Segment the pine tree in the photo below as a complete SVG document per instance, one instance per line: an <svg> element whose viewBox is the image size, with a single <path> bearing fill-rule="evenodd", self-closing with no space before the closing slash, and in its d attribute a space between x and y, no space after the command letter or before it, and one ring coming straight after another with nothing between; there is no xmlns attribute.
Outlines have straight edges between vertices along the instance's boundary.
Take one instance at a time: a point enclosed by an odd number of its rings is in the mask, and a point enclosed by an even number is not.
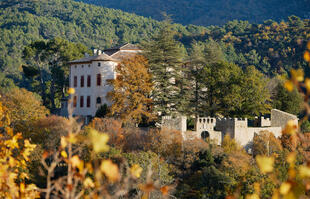
<svg viewBox="0 0 310 199"><path fill-rule="evenodd" d="M196 117L201 116L210 115L210 108L211 110L210 101L211 91L213 91L213 88L208 88L210 87L209 82L211 79L212 74L212 70L218 62L225 60L224 55L219 45L215 41L211 40L205 43L197 42L192 43L190 51L189 61L190 77L194 94L192 95L191 102L191 106L195 108L192 111Z"/></svg>
<svg viewBox="0 0 310 199"><path fill-rule="evenodd" d="M162 115L168 115L180 113L184 113L188 107L188 98L189 92L188 81L186 77L187 73L187 68L183 64L183 55L182 50L179 43L173 38L175 34L173 30L169 19L164 21L164 22L158 34L155 35L152 40L144 44L143 47L145 57L148 59L151 73L152 73L152 79L154 83L154 88L152 92L152 97L154 105L154 111Z"/></svg>
<svg viewBox="0 0 310 199"><path fill-rule="evenodd" d="M207 66L206 60L204 57L204 53L203 51L204 49L201 43L194 42L191 47L189 55L189 61L190 77L194 94L193 96L192 94L191 105L194 109L189 110L194 114L196 118L201 115L203 114L201 114L203 107L204 101L203 99L205 95L204 89L206 89L206 84L205 86L202 82L202 74L203 68Z"/></svg>

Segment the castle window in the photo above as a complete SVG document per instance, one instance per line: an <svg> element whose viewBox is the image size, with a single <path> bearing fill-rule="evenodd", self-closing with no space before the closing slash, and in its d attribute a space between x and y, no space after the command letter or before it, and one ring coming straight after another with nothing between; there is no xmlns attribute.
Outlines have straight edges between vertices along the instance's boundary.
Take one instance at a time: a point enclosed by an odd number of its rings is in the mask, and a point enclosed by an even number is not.
<svg viewBox="0 0 310 199"><path fill-rule="evenodd" d="M74 87L77 87L77 76L74 76Z"/></svg>
<svg viewBox="0 0 310 199"><path fill-rule="evenodd" d="M91 76L89 74L87 77L87 87L91 87Z"/></svg>
<svg viewBox="0 0 310 199"><path fill-rule="evenodd" d="M91 97L89 96L87 96L87 107L90 107L91 101Z"/></svg>
<svg viewBox="0 0 310 199"><path fill-rule="evenodd" d="M82 96L80 96L80 106L81 108L84 107L84 97Z"/></svg>
<svg viewBox="0 0 310 199"><path fill-rule="evenodd" d="M73 66L76 68L77 68L77 65Z"/></svg>
<svg viewBox="0 0 310 199"><path fill-rule="evenodd" d="M90 67L90 64L88 64L88 67Z"/></svg>
<svg viewBox="0 0 310 199"><path fill-rule="evenodd" d="M80 85L82 87L84 87L84 76L81 76L81 80Z"/></svg>
<svg viewBox="0 0 310 199"><path fill-rule="evenodd" d="M80 66L83 68L84 66L85 65Z"/></svg>
<svg viewBox="0 0 310 199"><path fill-rule="evenodd" d="M101 98L99 97L97 97L96 102L97 104L101 104Z"/></svg>
<svg viewBox="0 0 310 199"><path fill-rule="evenodd" d="M101 74L97 74L97 86L101 86Z"/></svg>
<svg viewBox="0 0 310 199"><path fill-rule="evenodd" d="M77 105L77 96L74 96L73 101L73 107L76 107Z"/></svg>
<svg viewBox="0 0 310 199"><path fill-rule="evenodd" d="M98 67L102 66L101 65L100 61L98 64Z"/></svg>

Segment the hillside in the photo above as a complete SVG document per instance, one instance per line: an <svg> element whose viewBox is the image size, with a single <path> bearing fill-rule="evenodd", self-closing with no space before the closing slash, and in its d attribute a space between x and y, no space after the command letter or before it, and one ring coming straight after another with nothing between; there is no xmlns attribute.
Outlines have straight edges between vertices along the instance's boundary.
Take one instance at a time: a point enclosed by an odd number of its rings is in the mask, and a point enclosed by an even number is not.
<svg viewBox="0 0 310 199"><path fill-rule="evenodd" d="M158 20L162 19L161 14L162 12L166 12L167 14L171 14L175 22L183 24L210 25L220 25L235 19L240 20L247 20L253 23L261 23L265 20L270 19L280 21L291 15L295 15L304 18L309 18L310 14L310 5L308 0L228 0L150 0L102 0L77 0L84 2L122 10L128 12L135 13L142 16L151 17Z"/></svg>
<svg viewBox="0 0 310 199"><path fill-rule="evenodd" d="M22 62L21 57L21 53L24 47L33 41L40 39L50 39L58 36L70 41L79 42L89 47L98 48L105 48L127 42L139 42L149 37L157 30L160 25L158 21L120 11L68 0L26 0L24 1L14 0L8 1L0 1L0 71L7 75L18 77L20 73L18 69ZM190 35L199 33L207 28L192 26L189 28L179 25L174 26L182 35Z"/></svg>
<svg viewBox="0 0 310 199"><path fill-rule="evenodd" d="M25 46L38 39L50 39L58 36L69 41L82 43L90 48L98 48L102 49L127 42L138 43L149 38L159 29L161 23L155 20L116 10L69 0L27 0L23 1L15 0L11 0L10 2L0 1L0 83L6 77L13 78L18 83L21 78L22 51ZM220 43L223 49L226 54L227 60L235 63L242 67L250 65L254 65L264 73L271 76L277 73L288 71L293 67L300 67L307 68L305 63L302 58L306 42L310 37L310 27L308 19L302 20L296 17L289 17L287 21L280 23L270 20L267 21L262 24L254 24L244 21L231 21L222 26L213 26L205 27L192 25L184 26L178 24L174 24L174 28L177 33L176 38L180 41L188 48L193 40L199 41L214 40Z"/></svg>

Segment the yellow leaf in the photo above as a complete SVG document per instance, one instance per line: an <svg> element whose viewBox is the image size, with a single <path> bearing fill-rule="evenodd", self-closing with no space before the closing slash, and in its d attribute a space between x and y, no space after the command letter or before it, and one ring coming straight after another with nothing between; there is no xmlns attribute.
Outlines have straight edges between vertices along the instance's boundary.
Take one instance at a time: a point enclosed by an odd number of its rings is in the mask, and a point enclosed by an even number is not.
<svg viewBox="0 0 310 199"><path fill-rule="evenodd" d="M310 62L310 55L309 51L305 51L304 55L304 59L306 62Z"/></svg>
<svg viewBox="0 0 310 199"><path fill-rule="evenodd" d="M291 152L291 154L290 152L286 159L289 164L294 164L294 163L296 159L296 153L295 152Z"/></svg>
<svg viewBox="0 0 310 199"><path fill-rule="evenodd" d="M310 41L308 41L307 45L307 49L309 49L310 51Z"/></svg>
<svg viewBox="0 0 310 199"><path fill-rule="evenodd" d="M248 195L247 194L246 199L259 199L259 196L256 194L250 194L252 195Z"/></svg>
<svg viewBox="0 0 310 199"><path fill-rule="evenodd" d="M92 163L86 163L86 167L89 173L92 173L93 172L93 168L91 164Z"/></svg>
<svg viewBox="0 0 310 199"><path fill-rule="evenodd" d="M88 177L84 180L83 185L87 188L91 188L95 187L95 185L91 178Z"/></svg>
<svg viewBox="0 0 310 199"><path fill-rule="evenodd" d="M108 135L103 133L99 133L99 132L93 129L90 132L91 141L93 146L94 151L98 153L101 152L105 152L109 150L109 146L107 144L109 137Z"/></svg>
<svg viewBox="0 0 310 199"><path fill-rule="evenodd" d="M307 90L308 93L310 93L310 79L308 78L306 78L305 82L305 86Z"/></svg>
<svg viewBox="0 0 310 199"><path fill-rule="evenodd" d="M73 144L77 142L76 136L74 134L70 133L68 136L67 140L68 142Z"/></svg>
<svg viewBox="0 0 310 199"><path fill-rule="evenodd" d="M66 152L65 151L61 151L61 156L65 158L67 158L68 157Z"/></svg>
<svg viewBox="0 0 310 199"><path fill-rule="evenodd" d="M68 90L68 94L73 95L75 93L75 89L73 88L69 88Z"/></svg>
<svg viewBox="0 0 310 199"><path fill-rule="evenodd" d="M25 185L26 184L22 183L20 185L20 192L23 193L25 192Z"/></svg>
<svg viewBox="0 0 310 199"><path fill-rule="evenodd" d="M256 160L259 168L262 173L265 174L273 171L274 159L273 157L269 157L263 156L258 155L257 157L256 155Z"/></svg>
<svg viewBox="0 0 310 199"><path fill-rule="evenodd" d="M287 124L284 130L283 131L284 135L285 134L295 135L298 129L298 127L296 121L292 120L289 120L287 123Z"/></svg>
<svg viewBox="0 0 310 199"><path fill-rule="evenodd" d="M79 168L80 172L83 168L83 164L84 165L83 161L79 159L80 158L76 155L72 157L70 161L73 167L75 168L75 167Z"/></svg>
<svg viewBox="0 0 310 199"><path fill-rule="evenodd" d="M279 195L278 191L274 191L272 198L273 199L279 199L280 198Z"/></svg>
<svg viewBox="0 0 310 199"><path fill-rule="evenodd" d="M306 166L302 165L299 167L299 173L302 178L309 177L310 177L310 168Z"/></svg>
<svg viewBox="0 0 310 199"><path fill-rule="evenodd" d="M298 70L292 69L291 71L292 79L296 81L301 82L304 80L304 71L301 69L296 69Z"/></svg>
<svg viewBox="0 0 310 199"><path fill-rule="evenodd" d="M62 136L61 139L61 147L64 148L67 146L67 142L65 137Z"/></svg>
<svg viewBox="0 0 310 199"><path fill-rule="evenodd" d="M120 176L118 166L115 164L110 160L103 160L101 164L100 169L108 178L110 182L115 182L119 180Z"/></svg>
<svg viewBox="0 0 310 199"><path fill-rule="evenodd" d="M289 92L293 91L294 87L294 84L289 80L287 80L284 84L284 88L288 90Z"/></svg>
<svg viewBox="0 0 310 199"><path fill-rule="evenodd" d="M279 191L282 195L286 195L290 190L292 186L290 183L286 182L282 183L279 189Z"/></svg>
<svg viewBox="0 0 310 199"><path fill-rule="evenodd" d="M256 193L260 193L260 184L256 182L255 184L254 182L254 189Z"/></svg>
<svg viewBox="0 0 310 199"><path fill-rule="evenodd" d="M15 159L13 157L9 157L9 163L10 167L14 167L16 164L15 163Z"/></svg>
<svg viewBox="0 0 310 199"><path fill-rule="evenodd" d="M30 144L29 140L26 139L24 142L25 147L32 151L33 150L36 148L36 144Z"/></svg>
<svg viewBox="0 0 310 199"><path fill-rule="evenodd" d="M131 175L135 177L135 178L139 178L140 177L143 170L138 164L134 164L130 169Z"/></svg>

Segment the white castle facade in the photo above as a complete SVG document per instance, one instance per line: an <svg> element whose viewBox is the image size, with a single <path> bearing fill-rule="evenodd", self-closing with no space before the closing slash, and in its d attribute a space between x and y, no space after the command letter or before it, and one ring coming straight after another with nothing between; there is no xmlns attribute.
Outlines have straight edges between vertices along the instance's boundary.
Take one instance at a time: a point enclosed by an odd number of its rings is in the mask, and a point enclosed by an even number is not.
<svg viewBox="0 0 310 199"><path fill-rule="evenodd" d="M102 51L100 50L94 49L94 56L85 55L85 57L81 59L69 62L70 66L69 87L74 88L76 93L71 97L70 104L65 104L61 106L72 110L72 116L80 116L86 118L90 118L95 116L97 110L101 105L105 104L110 105L111 103L106 97L107 93L112 90L112 86L108 85L107 80L111 79L115 79L117 74L114 68L125 58L131 57L140 52L137 46L131 44L127 44ZM66 115L66 111L62 111L61 115Z"/></svg>

